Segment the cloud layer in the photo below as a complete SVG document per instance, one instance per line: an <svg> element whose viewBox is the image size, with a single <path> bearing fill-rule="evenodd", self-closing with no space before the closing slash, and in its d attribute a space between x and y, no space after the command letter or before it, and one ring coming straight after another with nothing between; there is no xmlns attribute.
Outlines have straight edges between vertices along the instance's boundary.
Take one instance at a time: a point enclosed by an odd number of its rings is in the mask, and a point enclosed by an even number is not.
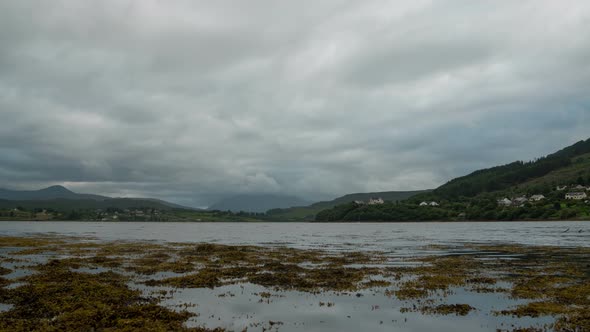
<svg viewBox="0 0 590 332"><path fill-rule="evenodd" d="M291 1L260 0L246 1L72 0L38 1L21 0L0 2L0 184L6 187L33 188L48 184L64 184L75 190L119 196L153 196L195 206L206 206L219 197L233 193L268 192L296 194L311 199L327 198L350 192L419 189L436 187L451 178L479 168L520 159L531 159L590 136L590 2L570 1L567 6L554 1L355 1L347 0Z"/></svg>

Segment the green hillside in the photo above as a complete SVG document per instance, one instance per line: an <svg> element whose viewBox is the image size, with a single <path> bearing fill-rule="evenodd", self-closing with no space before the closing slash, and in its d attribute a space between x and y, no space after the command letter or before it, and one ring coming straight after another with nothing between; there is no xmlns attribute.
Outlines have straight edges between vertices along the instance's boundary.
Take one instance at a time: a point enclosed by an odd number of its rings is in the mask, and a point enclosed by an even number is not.
<svg viewBox="0 0 590 332"><path fill-rule="evenodd" d="M590 152L582 155L572 158L569 166L558 169L538 178L531 179L521 184L512 187L513 191L545 191L550 190L559 185L577 184L590 185Z"/></svg>
<svg viewBox="0 0 590 332"><path fill-rule="evenodd" d="M528 162L517 161L509 164L476 171L468 175L454 179L432 191L413 196L402 202L379 205L359 205L352 203L344 204L318 212L316 216L316 221L411 221L434 220L534 220L590 219L590 206L585 199L579 200L565 200L565 190L557 190L556 186L568 186L575 185L590 186L590 139L577 143L547 156ZM544 195L539 201L526 200L521 203L504 206L498 203L498 199L506 197L512 200L519 197L529 197L533 195ZM420 202L436 202L437 206L421 206Z"/></svg>
<svg viewBox="0 0 590 332"><path fill-rule="evenodd" d="M585 162L584 155L590 153L590 139L577 143L554 153L529 162L517 161L509 164L476 171L468 175L454 179L434 190L431 197L442 199L456 199L460 197L473 197L486 192L495 192L510 189L526 183L539 185L566 184L575 183L580 175L587 180L590 175L590 171Z"/></svg>
<svg viewBox="0 0 590 332"><path fill-rule="evenodd" d="M375 197L379 197L386 201L390 201L394 202L406 199L418 194L428 192L428 190L423 190L419 191L397 191L349 194L330 201L324 201L312 204L313 205L288 208L284 209L274 209L267 211L267 218L274 220L296 221L309 220L313 220L318 212L323 210L332 208L339 205L357 201L367 201L371 198Z"/></svg>

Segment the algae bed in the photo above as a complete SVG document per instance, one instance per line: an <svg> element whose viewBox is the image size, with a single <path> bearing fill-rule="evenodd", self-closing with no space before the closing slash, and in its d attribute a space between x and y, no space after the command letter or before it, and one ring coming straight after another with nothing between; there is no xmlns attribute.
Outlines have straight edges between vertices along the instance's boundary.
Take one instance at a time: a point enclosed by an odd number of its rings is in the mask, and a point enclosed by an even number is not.
<svg viewBox="0 0 590 332"><path fill-rule="evenodd" d="M362 327L370 330L509 331L590 331L590 248L582 247L575 248L468 243L456 246L427 246L429 256L399 257L391 253L294 249L282 246L249 246L197 243L102 241L93 238L47 236L0 237L0 331L179 331L358 330Z"/></svg>

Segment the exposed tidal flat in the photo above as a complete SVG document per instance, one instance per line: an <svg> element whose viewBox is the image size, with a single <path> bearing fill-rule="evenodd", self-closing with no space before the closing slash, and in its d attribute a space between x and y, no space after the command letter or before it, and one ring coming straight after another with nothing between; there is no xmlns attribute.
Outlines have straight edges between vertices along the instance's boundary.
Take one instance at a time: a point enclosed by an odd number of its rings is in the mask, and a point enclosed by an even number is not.
<svg viewBox="0 0 590 332"><path fill-rule="evenodd" d="M169 330L288 331L433 331L590 331L590 223L583 222L364 224L220 224L116 223L34 223L10 222L0 225L0 330L20 331L105 330Z"/></svg>

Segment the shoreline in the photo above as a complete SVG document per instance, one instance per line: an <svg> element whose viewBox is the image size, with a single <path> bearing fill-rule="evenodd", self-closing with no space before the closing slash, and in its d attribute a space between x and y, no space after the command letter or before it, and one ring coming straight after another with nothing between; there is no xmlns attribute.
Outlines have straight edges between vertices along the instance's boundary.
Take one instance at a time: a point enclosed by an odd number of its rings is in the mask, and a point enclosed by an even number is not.
<svg viewBox="0 0 590 332"><path fill-rule="evenodd" d="M260 223L303 223L326 224L347 224L380 223L487 223L505 223L528 222L590 222L590 219L536 219L514 220L457 220L453 221L449 220L434 220L422 221L418 220L412 221L288 221L276 220L244 221L234 221L230 220L222 221L178 220L160 221L123 220L119 221L81 220L0 220L0 222L38 222L42 223L57 222L83 222L106 223L243 223L247 224Z"/></svg>

